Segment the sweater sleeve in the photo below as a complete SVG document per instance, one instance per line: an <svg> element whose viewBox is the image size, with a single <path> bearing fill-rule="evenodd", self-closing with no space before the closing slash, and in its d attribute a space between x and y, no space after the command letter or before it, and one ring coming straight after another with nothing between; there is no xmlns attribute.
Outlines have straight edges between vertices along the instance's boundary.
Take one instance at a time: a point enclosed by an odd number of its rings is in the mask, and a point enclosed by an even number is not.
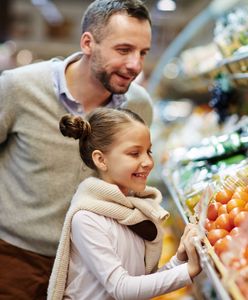
<svg viewBox="0 0 248 300"><path fill-rule="evenodd" d="M178 289L186 285L191 283L187 268L187 264L181 264L170 269L147 275L133 276L129 275L127 270L125 270L120 259L114 250L108 233L103 226L103 224L98 223L98 221L88 215L87 214L80 218L74 218L78 215L76 214L73 219L72 224L72 239L74 244L80 251L88 268L95 276L105 289L114 299L121 300L140 300L148 299Z"/></svg>
<svg viewBox="0 0 248 300"><path fill-rule="evenodd" d="M6 140L9 133L10 132L13 125L15 114L15 106L13 103L14 100L17 95L13 94L11 98L12 90L14 89L13 84L11 84L10 76L7 75L10 73L5 71L1 74L0 79L0 129L1 127L0 134L0 144L4 142Z"/></svg>
<svg viewBox="0 0 248 300"><path fill-rule="evenodd" d="M131 110L140 115L147 125L150 126L153 120L153 105L152 100L148 92L141 86L134 82L130 85L130 87L128 91L125 95L125 96L127 100L124 104L123 107Z"/></svg>

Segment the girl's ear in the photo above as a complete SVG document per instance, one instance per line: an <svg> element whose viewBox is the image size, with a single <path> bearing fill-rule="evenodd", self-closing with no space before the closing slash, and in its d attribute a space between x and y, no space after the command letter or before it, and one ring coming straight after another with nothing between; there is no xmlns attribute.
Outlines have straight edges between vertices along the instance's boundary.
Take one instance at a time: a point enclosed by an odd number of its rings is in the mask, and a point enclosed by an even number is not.
<svg viewBox="0 0 248 300"><path fill-rule="evenodd" d="M99 169L101 171L107 171L107 166L104 154L99 150L94 150L92 154L92 158L98 170Z"/></svg>
<svg viewBox="0 0 248 300"><path fill-rule="evenodd" d="M91 33L89 32L84 32L81 37L80 44L81 49L85 55L90 55L92 51L92 48L94 44L94 39Z"/></svg>

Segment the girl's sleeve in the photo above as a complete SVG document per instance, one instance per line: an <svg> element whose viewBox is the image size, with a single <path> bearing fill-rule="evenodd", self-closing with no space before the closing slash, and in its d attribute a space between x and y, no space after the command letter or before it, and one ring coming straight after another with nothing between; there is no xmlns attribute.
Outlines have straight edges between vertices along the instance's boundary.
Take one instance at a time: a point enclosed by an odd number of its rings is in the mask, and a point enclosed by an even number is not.
<svg viewBox="0 0 248 300"><path fill-rule="evenodd" d="M184 264L187 262L179 260L176 256L175 254L166 264L161 267L158 271L159 272L166 270L171 269L182 264Z"/></svg>
<svg viewBox="0 0 248 300"><path fill-rule="evenodd" d="M161 271L153 274L138 276L130 276L127 271L123 267L120 259L114 250L108 233L108 229L103 227L107 225L98 218L94 218L94 214L84 214L83 217L78 213L74 215L72 223L72 237L74 245L79 249L87 266L105 288L108 293L115 299L132 300L145 300L180 288L186 285L191 284L191 280L188 272L186 263L175 266L173 269Z"/></svg>

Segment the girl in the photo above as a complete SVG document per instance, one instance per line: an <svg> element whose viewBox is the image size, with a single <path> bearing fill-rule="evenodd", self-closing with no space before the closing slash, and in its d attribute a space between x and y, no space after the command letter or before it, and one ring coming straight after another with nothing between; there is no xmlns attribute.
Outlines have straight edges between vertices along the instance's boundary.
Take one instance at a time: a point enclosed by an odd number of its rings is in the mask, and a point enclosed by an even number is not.
<svg viewBox="0 0 248 300"><path fill-rule="evenodd" d="M147 178L153 167L153 160L151 154L151 143L149 129L138 115L128 110L116 110L108 108L98 108L88 116L87 120L77 116L65 115L60 122L60 129L63 135L79 139L79 147L81 158L87 166L96 171L95 177L89 177L80 184L72 200L71 206L66 217L48 289L48 299L102 300L119 299L148 299L182 287L191 283L192 278L196 276L201 270L198 257L192 242L192 237L198 233L193 225L186 226L176 255L165 265L157 271L162 245L162 236L161 223L170 215L159 204L163 198L157 189L146 186Z"/></svg>

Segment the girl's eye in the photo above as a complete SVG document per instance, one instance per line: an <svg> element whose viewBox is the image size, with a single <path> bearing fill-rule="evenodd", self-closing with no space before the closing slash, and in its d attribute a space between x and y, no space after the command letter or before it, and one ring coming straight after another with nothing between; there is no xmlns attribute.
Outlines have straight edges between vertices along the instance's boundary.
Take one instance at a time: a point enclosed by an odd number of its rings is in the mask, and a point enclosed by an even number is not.
<svg viewBox="0 0 248 300"><path fill-rule="evenodd" d="M139 154L139 152L133 152L129 154L132 156L137 157Z"/></svg>
<svg viewBox="0 0 248 300"><path fill-rule="evenodd" d="M152 150L148 150L147 154L148 152L148 155L152 155Z"/></svg>

